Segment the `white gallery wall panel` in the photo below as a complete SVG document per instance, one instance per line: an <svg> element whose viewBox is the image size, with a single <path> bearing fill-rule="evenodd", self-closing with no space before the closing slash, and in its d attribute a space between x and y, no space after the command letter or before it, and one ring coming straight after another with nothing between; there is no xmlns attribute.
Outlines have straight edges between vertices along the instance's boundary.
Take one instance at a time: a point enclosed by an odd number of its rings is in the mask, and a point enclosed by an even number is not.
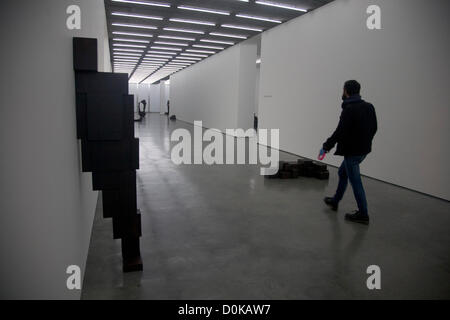
<svg viewBox="0 0 450 320"><path fill-rule="evenodd" d="M260 40L259 36L243 42L239 45L240 52L239 67L239 84L238 88L239 92L239 96L237 120L237 127L247 130L248 129L253 128L253 124L255 108L256 97L255 97L257 77L257 66L256 62L257 58L257 45Z"/></svg>
<svg viewBox="0 0 450 320"><path fill-rule="evenodd" d="M175 114L178 119L193 123L195 121L203 121L203 126L223 130L227 128L236 128L238 103L239 65L240 53L239 46L235 46L207 59L171 76L170 80L171 100L171 114Z"/></svg>
<svg viewBox="0 0 450 320"><path fill-rule="evenodd" d="M418 0L338 0L321 8L264 33L262 40L262 56L259 104L260 128L280 128L280 149L311 158L316 158L321 145L336 127L340 113L342 88L345 80L356 79L363 85L362 97L374 104L378 113L379 131L375 139L373 152L362 165L362 172L369 176L449 200L450 196L450 176L448 139L450 134L449 115L450 46L448 39L450 2L445 0L434 0L425 2ZM366 25L368 5L380 5L382 30L369 30ZM329 164L338 165L342 158L329 155L326 160Z"/></svg>
<svg viewBox="0 0 450 320"><path fill-rule="evenodd" d="M90 240L98 193L92 190L92 173L81 173L81 157L76 132L75 97L75 76L73 68L73 37L89 37L98 39L99 71L110 71L108 40L104 4L103 0L42 0L38 1L17 0L2 2L0 13L0 35L5 43L0 53L0 62L3 76L0 97L0 147L2 154L0 160L1 175L0 228L0 299L80 299L81 290L67 290L67 266L79 265L83 277ZM75 4L81 8L81 30L70 30L66 28L67 8Z"/></svg>

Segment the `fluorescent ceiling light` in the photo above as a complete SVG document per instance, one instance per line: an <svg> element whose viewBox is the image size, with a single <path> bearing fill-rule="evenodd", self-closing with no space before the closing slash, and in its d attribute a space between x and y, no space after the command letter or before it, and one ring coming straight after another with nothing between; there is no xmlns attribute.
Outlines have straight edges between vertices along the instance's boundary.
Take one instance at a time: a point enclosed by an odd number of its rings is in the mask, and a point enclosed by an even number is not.
<svg viewBox="0 0 450 320"><path fill-rule="evenodd" d="M163 18L161 17L156 16L152 16L136 14L132 14L120 12L113 12L112 14L113 16L117 16L126 17L143 19L154 20L163 20Z"/></svg>
<svg viewBox="0 0 450 320"><path fill-rule="evenodd" d="M242 26L227 24L223 24L220 26L226 28L239 29L253 31L258 32L262 32L263 30L263 29L251 27Z"/></svg>
<svg viewBox="0 0 450 320"><path fill-rule="evenodd" d="M182 51L182 49L178 48L168 47L156 46L152 46L151 49L163 50L178 51Z"/></svg>
<svg viewBox="0 0 450 320"><path fill-rule="evenodd" d="M163 41L155 41L154 44L170 45L175 46L188 46L188 44L184 43L167 42Z"/></svg>
<svg viewBox="0 0 450 320"><path fill-rule="evenodd" d="M159 51L149 50L148 53L151 54L158 54L172 56L177 54L177 52L173 52Z"/></svg>
<svg viewBox="0 0 450 320"><path fill-rule="evenodd" d="M149 43L149 41L147 40L128 39L122 38L113 38L113 41L121 42L125 42L142 43Z"/></svg>
<svg viewBox="0 0 450 320"><path fill-rule="evenodd" d="M144 25L135 24L121 23L112 23L112 26L121 27L133 28L146 29L154 30L158 29L158 28L154 26Z"/></svg>
<svg viewBox="0 0 450 320"><path fill-rule="evenodd" d="M185 50L188 52L201 53L210 54L214 54L217 52L212 51L200 50L189 49Z"/></svg>
<svg viewBox="0 0 450 320"><path fill-rule="evenodd" d="M175 28L174 28L167 27L163 29L166 31L178 32L189 33L200 34L204 34L204 32L202 31L189 29Z"/></svg>
<svg viewBox="0 0 450 320"><path fill-rule="evenodd" d="M307 10L305 9L290 5L276 2L268 1L255 1L255 3L263 5L275 7L292 10L304 12L307 12Z"/></svg>
<svg viewBox="0 0 450 320"><path fill-rule="evenodd" d="M146 46L142 45L138 45L124 44L120 44L114 43L113 46L116 47L123 47L138 48L146 48Z"/></svg>
<svg viewBox="0 0 450 320"><path fill-rule="evenodd" d="M193 45L193 47L202 48L210 49L223 50L226 48L222 47L214 46L200 45Z"/></svg>
<svg viewBox="0 0 450 320"><path fill-rule="evenodd" d="M220 10L216 10L212 9L195 7L183 5L178 6L179 9L203 12L208 13L224 15L230 15L230 13L225 11Z"/></svg>
<svg viewBox="0 0 450 320"><path fill-rule="evenodd" d="M121 57L115 56L114 59L114 61L117 61L117 59L128 59L131 57L123 56L119 56ZM140 58L137 58L137 60L135 59L133 59L134 61L139 61Z"/></svg>
<svg viewBox="0 0 450 320"><path fill-rule="evenodd" d="M158 38L171 39L178 40L193 41L197 40L194 38L190 38L175 36L159 35Z"/></svg>
<svg viewBox="0 0 450 320"><path fill-rule="evenodd" d="M143 51L143 50L127 49L122 49L114 48L113 51L128 52L137 52L142 53Z"/></svg>
<svg viewBox="0 0 450 320"><path fill-rule="evenodd" d="M127 64L129 65L124 64L120 65L119 63L119 65L115 64L115 66L119 66L124 67L131 69L134 69L136 66L136 64L131 65Z"/></svg>
<svg viewBox="0 0 450 320"><path fill-rule="evenodd" d="M174 64L185 65L189 65L195 63L195 61L184 61L186 62L173 60L168 63L170 64Z"/></svg>
<svg viewBox="0 0 450 320"><path fill-rule="evenodd" d="M131 62L119 61L115 60L114 63L114 64L118 64L118 63L122 64L126 64L129 65L134 64L132 65L136 64L136 61Z"/></svg>
<svg viewBox="0 0 450 320"><path fill-rule="evenodd" d="M217 36L233 38L243 39L247 39L247 37L242 35L228 34L224 33L212 32L208 34L211 34L209 35Z"/></svg>
<svg viewBox="0 0 450 320"><path fill-rule="evenodd" d="M214 26L217 24L210 22L196 20L184 19L174 18L170 18L170 21L175 22L184 23L200 25Z"/></svg>
<svg viewBox="0 0 450 320"><path fill-rule="evenodd" d="M154 36L151 34L134 33L124 32L116 31L114 31L111 33L118 35L134 36L141 37L148 37L150 38Z"/></svg>
<svg viewBox="0 0 450 320"><path fill-rule="evenodd" d="M197 54L184 53L179 54L182 56L186 56L199 57L203 57L205 58L209 56L205 55Z"/></svg>
<svg viewBox="0 0 450 320"><path fill-rule="evenodd" d="M152 57L150 58L144 58L143 61L146 62L162 62L169 61L169 59L160 58L156 58Z"/></svg>
<svg viewBox="0 0 450 320"><path fill-rule="evenodd" d="M183 68L188 67L191 65L179 64L170 64L166 65L166 67L179 68Z"/></svg>
<svg viewBox="0 0 450 320"><path fill-rule="evenodd" d="M129 62L136 63L140 60L139 59L135 60L131 59L125 59L117 58L119 59L114 59L114 62Z"/></svg>
<svg viewBox="0 0 450 320"><path fill-rule="evenodd" d="M249 15L245 14L237 14L236 17L238 17L243 18L256 20L263 21L271 22L280 24L283 22L279 20L262 17Z"/></svg>
<svg viewBox="0 0 450 320"><path fill-rule="evenodd" d="M140 58L141 57L137 57L121 56L114 56L114 59L125 59L134 60L138 61Z"/></svg>
<svg viewBox="0 0 450 320"><path fill-rule="evenodd" d="M213 43L224 44L228 45L232 45L236 44L234 42L224 41L214 40L206 39L202 39L199 41L204 42Z"/></svg>
<svg viewBox="0 0 450 320"><path fill-rule="evenodd" d="M180 57L176 57L175 60L181 59L186 60L198 60L196 61L201 60L203 59L201 58L187 57L185 56L178 56Z"/></svg>
<svg viewBox="0 0 450 320"><path fill-rule="evenodd" d="M131 56L140 57L141 55L142 54L135 53L117 52L112 53L114 54L114 56L120 55L123 56Z"/></svg>
<svg viewBox="0 0 450 320"><path fill-rule="evenodd" d="M146 1L128 0L112 0L113 2L126 3L141 5L151 6L164 7L169 7L172 5L165 3L156 2L150 1Z"/></svg>
<svg viewBox="0 0 450 320"><path fill-rule="evenodd" d="M147 54L146 57L159 58L171 58L173 55L174 54L170 55L161 55L151 54Z"/></svg>
<svg viewBox="0 0 450 320"><path fill-rule="evenodd" d="M175 59L171 61L173 62L182 63L186 63L191 64L195 63L198 61L183 60L179 59Z"/></svg>

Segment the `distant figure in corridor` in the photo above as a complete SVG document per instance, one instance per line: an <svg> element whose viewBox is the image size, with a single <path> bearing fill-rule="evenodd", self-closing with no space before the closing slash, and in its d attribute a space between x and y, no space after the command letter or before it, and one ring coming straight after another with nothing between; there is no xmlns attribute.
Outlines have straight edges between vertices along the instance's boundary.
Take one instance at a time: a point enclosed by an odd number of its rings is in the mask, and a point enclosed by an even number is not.
<svg viewBox="0 0 450 320"><path fill-rule="evenodd" d="M337 144L337 149L334 155L345 156L338 172L339 178L339 182L336 193L333 197L326 197L323 201L335 211L337 211L339 203L342 199L346 190L349 181L350 181L359 210L353 213L346 214L345 218L350 221L365 224L369 224L369 217L366 196L360 174L360 165L366 157L372 150L372 141L377 131L377 119L375 109L373 105L363 100L360 95L361 85L355 80L350 80L345 83L342 99L342 111L339 123L337 128L330 138L324 143L321 151L321 155L329 152Z"/></svg>

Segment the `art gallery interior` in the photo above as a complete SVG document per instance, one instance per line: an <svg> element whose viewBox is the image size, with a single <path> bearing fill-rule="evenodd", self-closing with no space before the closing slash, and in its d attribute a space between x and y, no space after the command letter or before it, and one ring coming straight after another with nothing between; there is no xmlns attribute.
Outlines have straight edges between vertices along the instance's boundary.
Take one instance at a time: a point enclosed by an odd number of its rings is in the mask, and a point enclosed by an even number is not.
<svg viewBox="0 0 450 320"><path fill-rule="evenodd" d="M450 47L448 39L450 3L445 0L65 0L5 0L0 5L1 40L0 156L0 299L71 299L228 300L391 299L450 299L450 152L448 140L450 135ZM361 97L375 106L378 124L371 151L360 166L370 217L370 225L347 221L344 215L358 208L350 184L336 212L322 201L335 193L339 178L338 169L344 158L331 150L322 161L317 159L320 149L339 124L344 82L355 79L361 84ZM200 137L200 146L192 142L192 153L207 146L206 131L223 143L224 154L230 151L224 141L241 143L248 152L252 137L259 142L257 148L279 156L283 168L302 162L325 167L329 175L302 174L294 169L274 180L262 175L261 164L224 162L180 164L173 161L174 136L177 131ZM382 287L373 289L368 284L370 266L379 266ZM70 265L78 268L80 286L69 287ZM279 141L260 141L264 129L277 130ZM228 129L253 132L252 136L229 135Z"/></svg>

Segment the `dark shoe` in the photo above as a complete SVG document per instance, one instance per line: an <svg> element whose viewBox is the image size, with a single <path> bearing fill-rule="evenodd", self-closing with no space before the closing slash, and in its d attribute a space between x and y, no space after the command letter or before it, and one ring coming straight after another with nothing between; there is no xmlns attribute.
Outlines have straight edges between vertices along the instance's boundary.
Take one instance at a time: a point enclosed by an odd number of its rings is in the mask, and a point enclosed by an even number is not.
<svg viewBox="0 0 450 320"><path fill-rule="evenodd" d="M363 224L368 225L370 221L369 217L367 214L363 214L358 211L357 211L352 214L347 214L345 215L345 219L352 222L359 223Z"/></svg>
<svg viewBox="0 0 450 320"><path fill-rule="evenodd" d="M327 197L325 198L324 199L325 204L326 204L331 207L332 210L337 211L338 209L338 203L333 199L335 198Z"/></svg>

